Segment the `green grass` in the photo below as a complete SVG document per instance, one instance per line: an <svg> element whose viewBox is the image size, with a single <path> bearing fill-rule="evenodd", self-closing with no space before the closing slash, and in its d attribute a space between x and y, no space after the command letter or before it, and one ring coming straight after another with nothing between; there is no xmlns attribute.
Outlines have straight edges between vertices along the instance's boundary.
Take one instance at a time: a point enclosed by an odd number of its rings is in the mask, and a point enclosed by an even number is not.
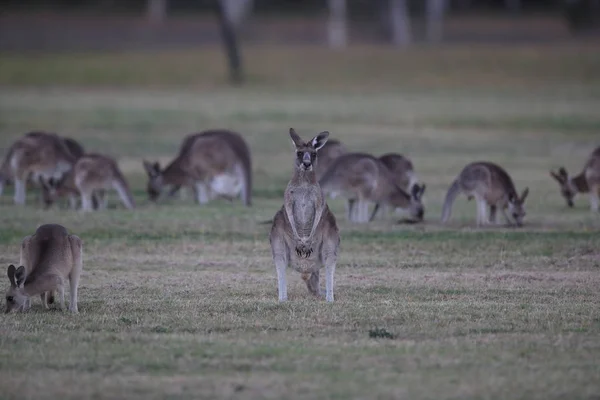
<svg viewBox="0 0 600 400"><path fill-rule="evenodd" d="M600 61L592 44L519 48L419 50L400 52L362 47L338 54L310 48L247 50L251 81L242 89L222 87L220 56L215 50L193 53L4 56L0 69L0 148L6 149L17 136L31 129L49 129L78 139L88 149L116 156L133 189L138 209L126 212L112 194L108 211L84 215L59 207L44 211L31 190L26 208L13 207L10 187L0 199L0 264L17 263L20 240L42 223L59 222L84 240L84 270L80 287L79 316L41 310L38 299L29 313L0 316L0 397L8 399L153 398L228 398L593 399L600 393L600 215L590 213L587 196L576 197L576 208L568 210L547 170L562 165L575 173L598 142L600 95L597 71ZM292 155L287 132L292 125L305 137L325 129L353 150L373 152L399 151L412 157L419 178L426 183L426 222L405 226L390 218L359 227L346 222L342 200L328 201L340 224L342 240L333 305L310 297L298 274L288 271L289 303L279 304L265 221L281 206L283 189L291 174ZM155 205L146 200L142 158L169 161L185 134L210 127L225 127L242 131L252 149L256 187L253 208L222 202L196 206L189 197ZM504 165L520 190L530 186L525 227L475 228L475 203L458 198L449 225L438 223L445 190L466 162L486 158Z"/></svg>

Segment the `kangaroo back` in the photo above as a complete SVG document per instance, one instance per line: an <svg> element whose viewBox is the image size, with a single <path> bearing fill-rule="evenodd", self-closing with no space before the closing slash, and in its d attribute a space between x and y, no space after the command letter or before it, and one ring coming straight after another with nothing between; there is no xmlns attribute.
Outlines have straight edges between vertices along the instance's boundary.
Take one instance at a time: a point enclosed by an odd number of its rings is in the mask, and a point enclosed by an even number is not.
<svg viewBox="0 0 600 400"><path fill-rule="evenodd" d="M70 310L77 313L77 288L81 266L81 240L77 237L69 234L63 226L55 224L47 224L39 227L33 235L25 237L21 246L20 268L9 266L8 275L11 285L6 297L7 303L6 312L17 310L25 311L29 306L31 296L41 294L45 306L47 307L48 293L52 298L53 291L59 289L61 305L64 309L64 282L68 277L71 288L71 295Z"/></svg>

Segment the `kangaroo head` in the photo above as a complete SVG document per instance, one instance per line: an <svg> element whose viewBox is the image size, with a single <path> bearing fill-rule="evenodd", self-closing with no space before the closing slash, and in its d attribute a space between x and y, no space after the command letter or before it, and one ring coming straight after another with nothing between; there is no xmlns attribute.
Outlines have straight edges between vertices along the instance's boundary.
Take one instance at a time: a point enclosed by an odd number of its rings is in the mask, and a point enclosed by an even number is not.
<svg viewBox="0 0 600 400"><path fill-rule="evenodd" d="M7 292L5 297L6 301L6 306L5 313L8 313L12 311L25 311L28 303L28 297L25 293L23 288L26 276L25 266L21 266L18 268L11 264L8 268L7 274L11 285Z"/></svg>
<svg viewBox="0 0 600 400"><path fill-rule="evenodd" d="M426 187L423 183L423 185L414 184L409 194L398 186L394 185L394 189L391 194L389 200L392 206L408 211L412 219L416 221L420 221L423 220L425 210L422 201L422 197L425 191Z"/></svg>
<svg viewBox="0 0 600 400"><path fill-rule="evenodd" d="M524 204L526 198L529 192L529 188L525 188L520 197L515 193L509 195L508 202L508 210L509 214L514 220L517 226L521 226L524 218L526 214Z"/></svg>
<svg viewBox="0 0 600 400"><path fill-rule="evenodd" d="M296 153L295 165L296 169L306 171L312 171L317 159L317 151L323 147L327 141L330 132L324 131L320 133L308 142L305 143L295 131L293 128L290 128L289 134L295 147Z"/></svg>
<svg viewBox="0 0 600 400"><path fill-rule="evenodd" d="M145 160L143 162L144 168L149 178L147 187L147 191L150 201L156 201L159 197L163 188L163 182L161 168L159 162L151 163Z"/></svg>
<svg viewBox="0 0 600 400"><path fill-rule="evenodd" d="M567 172L565 168L561 167L558 172L550 171L550 175L559 183L562 196L564 197L567 203L568 207L574 207L573 199L576 193L571 183Z"/></svg>

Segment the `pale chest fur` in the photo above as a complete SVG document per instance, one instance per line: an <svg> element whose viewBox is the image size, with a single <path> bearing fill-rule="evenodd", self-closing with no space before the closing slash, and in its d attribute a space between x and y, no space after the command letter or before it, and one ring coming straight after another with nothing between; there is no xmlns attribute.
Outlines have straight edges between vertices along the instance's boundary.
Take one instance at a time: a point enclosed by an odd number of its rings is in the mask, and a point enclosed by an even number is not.
<svg viewBox="0 0 600 400"><path fill-rule="evenodd" d="M318 211L322 206L322 197L319 190L315 190L315 186L302 186L290 188L286 192L286 194L290 200L286 205L289 207L294 220L293 223L300 238L307 238L309 237L317 218Z"/></svg>

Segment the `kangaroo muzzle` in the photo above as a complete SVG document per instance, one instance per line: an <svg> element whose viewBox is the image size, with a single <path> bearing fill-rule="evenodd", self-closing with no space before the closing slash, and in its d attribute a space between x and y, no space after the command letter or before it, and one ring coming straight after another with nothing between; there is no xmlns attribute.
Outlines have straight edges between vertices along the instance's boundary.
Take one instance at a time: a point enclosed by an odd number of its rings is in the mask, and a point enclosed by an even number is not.
<svg viewBox="0 0 600 400"><path fill-rule="evenodd" d="M305 168L306 168L310 167L312 163L311 156L309 152L305 152L303 155L302 162Z"/></svg>

